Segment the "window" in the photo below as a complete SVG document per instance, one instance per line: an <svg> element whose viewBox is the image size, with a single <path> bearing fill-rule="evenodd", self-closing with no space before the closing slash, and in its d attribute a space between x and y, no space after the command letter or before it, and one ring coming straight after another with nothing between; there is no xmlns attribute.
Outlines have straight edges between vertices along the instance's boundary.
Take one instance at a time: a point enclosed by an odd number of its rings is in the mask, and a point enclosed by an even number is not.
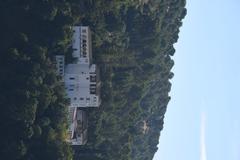
<svg viewBox="0 0 240 160"><path fill-rule="evenodd" d="M77 99L77 97L74 97L75 102Z"/></svg>
<svg viewBox="0 0 240 160"><path fill-rule="evenodd" d="M86 29L82 29L82 32L85 33L86 33Z"/></svg>
<svg viewBox="0 0 240 160"><path fill-rule="evenodd" d="M90 88L96 88L96 84L90 84Z"/></svg>
<svg viewBox="0 0 240 160"><path fill-rule="evenodd" d="M74 89L69 89L69 91L74 91Z"/></svg>
<svg viewBox="0 0 240 160"><path fill-rule="evenodd" d="M84 100L84 98L82 97L80 97L80 100Z"/></svg>
<svg viewBox="0 0 240 160"><path fill-rule="evenodd" d="M73 77L68 78L71 80L72 80L76 79Z"/></svg>
<svg viewBox="0 0 240 160"><path fill-rule="evenodd" d="M96 94L96 88L90 88L90 94Z"/></svg>
<svg viewBox="0 0 240 160"><path fill-rule="evenodd" d="M96 80L96 76L90 76L90 81L92 82L96 82L97 78ZM96 85L95 84L95 86L96 86Z"/></svg>
<svg viewBox="0 0 240 160"><path fill-rule="evenodd" d="M90 98L86 98L86 100L90 101Z"/></svg>

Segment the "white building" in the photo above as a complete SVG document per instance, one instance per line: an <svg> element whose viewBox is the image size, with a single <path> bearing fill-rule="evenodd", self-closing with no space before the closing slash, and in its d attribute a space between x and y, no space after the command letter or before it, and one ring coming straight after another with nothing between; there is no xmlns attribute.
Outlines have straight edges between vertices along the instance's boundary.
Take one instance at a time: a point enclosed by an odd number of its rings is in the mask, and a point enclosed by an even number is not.
<svg viewBox="0 0 240 160"><path fill-rule="evenodd" d="M72 56L77 59L77 64L83 64L90 65L92 62L92 45L91 36L91 32L89 28L90 27L84 26L74 26L73 29L72 46L73 51Z"/></svg>
<svg viewBox="0 0 240 160"><path fill-rule="evenodd" d="M68 64L64 67L64 56L56 56L56 62L57 70L58 74L62 77L66 91L68 97L70 101L69 110L69 131L67 140L70 144L75 145L84 145L87 141L87 123L88 125L86 114L84 111L80 110L80 107L99 107L101 103L100 94L100 89L99 70L95 64L92 64L92 51L91 32L88 26L75 26L73 27L72 48L73 50L72 57L76 60L72 63Z"/></svg>
<svg viewBox="0 0 240 160"><path fill-rule="evenodd" d="M100 103L101 103L100 96L100 82L98 78L98 72L95 65L91 65L89 69L88 66L80 64L70 64L66 67L64 79L66 91L68 96L70 100L70 106L73 107L99 107Z"/></svg>
<svg viewBox="0 0 240 160"><path fill-rule="evenodd" d="M73 51L72 56L76 59L76 63L66 65L65 70L64 77L64 81L67 94L70 101L70 107L99 107L101 103L100 96L100 89L99 72L97 66L94 64L92 64L92 50L91 33L89 27L76 26L72 28L74 30L72 43Z"/></svg>

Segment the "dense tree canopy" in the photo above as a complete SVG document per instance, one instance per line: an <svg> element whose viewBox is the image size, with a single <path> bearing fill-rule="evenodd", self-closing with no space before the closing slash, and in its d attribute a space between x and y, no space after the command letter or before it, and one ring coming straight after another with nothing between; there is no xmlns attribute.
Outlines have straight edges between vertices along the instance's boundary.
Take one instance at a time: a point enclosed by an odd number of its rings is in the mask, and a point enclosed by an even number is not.
<svg viewBox="0 0 240 160"><path fill-rule="evenodd" d="M59 52L64 55L66 51L66 45L69 44L71 33L69 28L73 23L71 15L66 11L71 8L62 2L32 1L19 1L7 0L0 3L0 15L1 19L0 40L1 44L0 51L0 82L0 104L1 108L0 117L1 142L0 149L0 159L17 160L25 160L29 159L34 160L46 159L50 160L57 159L71 159L72 153L70 146L65 141L67 130L67 110L66 106L68 102L65 98L65 92L56 74L55 67L51 60L54 54Z"/></svg>

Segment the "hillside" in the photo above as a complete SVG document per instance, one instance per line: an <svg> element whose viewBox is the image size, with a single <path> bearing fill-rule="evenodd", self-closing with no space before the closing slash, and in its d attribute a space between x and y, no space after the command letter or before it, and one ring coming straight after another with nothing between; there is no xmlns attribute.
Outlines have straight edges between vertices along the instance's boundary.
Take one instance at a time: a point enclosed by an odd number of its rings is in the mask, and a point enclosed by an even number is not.
<svg viewBox="0 0 240 160"><path fill-rule="evenodd" d="M151 160L157 149L158 140L163 126L164 115L170 98L168 94L171 88L171 84L169 81L173 76L171 69L175 63L171 58L175 51L173 44L177 42L179 30L182 24L182 20L186 14L185 1L153 1L140 1L125 3L114 2L110 3L104 2L91 4L88 9L89 13L84 16L81 22L85 25L90 25L93 31L94 41L94 54L96 63L101 67L102 93L103 104L100 109L89 110L90 121L89 136L89 141L88 145L81 148L76 148L75 159L82 159L125 160L129 159L140 160Z"/></svg>
<svg viewBox="0 0 240 160"><path fill-rule="evenodd" d="M43 0L27 1L7 0L0 3L0 15L2 22L1 29L0 66L0 88L1 92L0 99L1 110L0 119L1 138L0 159L38 160L69 159L73 156L77 159L114 160L151 160L157 149L157 144L163 125L164 115L170 98L168 94L171 88L170 80L173 76L171 69L175 63L171 58L175 51L173 44L177 42L179 30L182 24L182 20L186 14L185 0L147 0L143 1L139 0L114 1L104 0L72 0L68 1L62 0L55 0L47 1ZM71 53L69 46L71 39L71 29L72 25L89 25L93 33L93 50L94 62L98 64L101 70L102 96L103 103L99 109L88 109L89 118L88 143L84 146L71 149L64 141L67 128L67 112L66 107L68 103L63 89L56 74L52 58L56 54L65 54L68 58Z"/></svg>

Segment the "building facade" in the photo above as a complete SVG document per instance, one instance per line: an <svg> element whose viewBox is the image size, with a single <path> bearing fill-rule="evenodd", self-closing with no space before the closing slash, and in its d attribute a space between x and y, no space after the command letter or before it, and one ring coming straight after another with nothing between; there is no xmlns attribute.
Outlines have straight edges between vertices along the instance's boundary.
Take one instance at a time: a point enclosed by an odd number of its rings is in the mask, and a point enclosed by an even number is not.
<svg viewBox="0 0 240 160"><path fill-rule="evenodd" d="M100 90L101 84L99 76L99 70L96 64L92 64L92 49L91 32L88 26L75 26L73 27L72 46L72 56L75 60L72 63L64 65L64 56L56 56L56 61L57 73L61 76L64 83L65 89L70 103L69 108L69 125L68 142L73 145L84 145L87 141L87 116L86 112L81 110L81 108L92 107L99 107L101 103L100 94Z"/></svg>
<svg viewBox="0 0 240 160"><path fill-rule="evenodd" d="M62 78L63 80L65 70L64 66L65 68L64 64L65 66L65 57L62 55L59 55L55 56L56 65L57 71L57 72Z"/></svg>
<svg viewBox="0 0 240 160"><path fill-rule="evenodd" d="M75 26L73 29L72 50L73 49L72 57L76 59L76 63L66 65L65 69L64 78L65 87L68 97L70 101L70 107L99 107L101 103L100 94L100 90L99 71L96 65L92 63L92 51L91 32L89 27L83 26Z"/></svg>

